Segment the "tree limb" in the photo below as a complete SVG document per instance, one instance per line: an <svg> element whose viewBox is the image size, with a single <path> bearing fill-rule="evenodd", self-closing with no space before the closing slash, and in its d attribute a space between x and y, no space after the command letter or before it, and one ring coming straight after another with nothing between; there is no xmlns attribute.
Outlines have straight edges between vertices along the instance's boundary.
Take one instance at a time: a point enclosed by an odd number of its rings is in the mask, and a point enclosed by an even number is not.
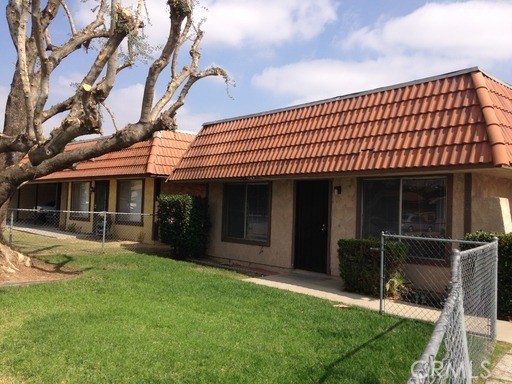
<svg viewBox="0 0 512 384"><path fill-rule="evenodd" d="M192 7L188 0L168 0L168 4L170 8L170 17L171 23L168 38L159 58L152 63L148 72L144 90L140 119L141 122L149 122L153 117L152 109L156 85L159 77L164 68L169 64L172 53L174 52L180 39L181 30L181 26L185 18L191 18L192 14Z"/></svg>
<svg viewBox="0 0 512 384"><path fill-rule="evenodd" d="M60 2L62 6L65 11L70 27L72 35L74 35L77 33L75 25L74 20L67 4L65 0L60 0Z"/></svg>

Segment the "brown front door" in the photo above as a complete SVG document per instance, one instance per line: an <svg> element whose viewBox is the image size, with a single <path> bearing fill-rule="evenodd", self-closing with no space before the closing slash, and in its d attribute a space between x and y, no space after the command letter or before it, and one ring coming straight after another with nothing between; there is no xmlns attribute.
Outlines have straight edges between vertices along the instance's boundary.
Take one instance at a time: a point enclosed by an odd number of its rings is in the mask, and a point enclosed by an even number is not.
<svg viewBox="0 0 512 384"><path fill-rule="evenodd" d="M295 222L295 259L294 268L323 273L327 272L328 229L329 203L329 181L325 180L316 180L314 181L299 181L296 183Z"/></svg>

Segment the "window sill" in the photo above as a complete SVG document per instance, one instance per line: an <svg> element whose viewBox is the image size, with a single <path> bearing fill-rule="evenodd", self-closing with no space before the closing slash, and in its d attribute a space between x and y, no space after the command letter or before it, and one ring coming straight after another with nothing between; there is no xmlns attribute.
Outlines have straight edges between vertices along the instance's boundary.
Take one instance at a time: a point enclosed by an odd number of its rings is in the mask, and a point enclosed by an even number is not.
<svg viewBox="0 0 512 384"><path fill-rule="evenodd" d="M247 245L253 245L257 246L270 247L270 241L268 240L264 241L248 240L235 238L227 237L222 237L220 241L230 243L235 243Z"/></svg>
<svg viewBox="0 0 512 384"><path fill-rule="evenodd" d="M128 221L124 221L116 220L115 223L117 225L135 226L143 227L142 226L144 225L142 221L138 222Z"/></svg>
<svg viewBox="0 0 512 384"><path fill-rule="evenodd" d="M70 214L69 216L69 220L75 221L90 222L91 220L91 218L89 214L88 217L80 216L75 216Z"/></svg>

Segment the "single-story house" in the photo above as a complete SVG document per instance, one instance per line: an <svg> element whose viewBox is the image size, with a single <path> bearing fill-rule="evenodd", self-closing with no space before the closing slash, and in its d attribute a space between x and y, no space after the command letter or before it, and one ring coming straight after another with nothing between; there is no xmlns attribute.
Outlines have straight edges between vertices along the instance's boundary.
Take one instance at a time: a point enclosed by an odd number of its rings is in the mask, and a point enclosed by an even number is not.
<svg viewBox="0 0 512 384"><path fill-rule="evenodd" d="M205 195L206 189L202 184L165 184L165 180L194 138L194 134L179 131L175 132L156 132L151 139L134 145L128 148L78 163L71 169L66 169L37 179L21 187L11 200L10 208L26 209L41 208L48 210L71 211L59 214L58 219L50 220L44 224L58 226L62 229L86 233L94 233L95 221L102 220L99 216L91 213L104 211L123 213L112 218L108 228L115 237L121 239L151 242L157 238L154 217L140 214L155 214L157 209L156 197L161 194L182 193L190 193L196 195ZM32 212L15 211L15 220L23 221L34 217ZM68 144L67 150L82 146L95 145L96 139Z"/></svg>
<svg viewBox="0 0 512 384"><path fill-rule="evenodd" d="M382 232L460 238L466 233L478 230L512 231L511 209L512 187L512 88L475 67L434 77L267 112L206 123L168 179L170 183L207 183L212 227L208 255L229 262L280 270L300 269L338 275L337 244L339 239L377 236ZM430 263L418 260L427 269Z"/></svg>

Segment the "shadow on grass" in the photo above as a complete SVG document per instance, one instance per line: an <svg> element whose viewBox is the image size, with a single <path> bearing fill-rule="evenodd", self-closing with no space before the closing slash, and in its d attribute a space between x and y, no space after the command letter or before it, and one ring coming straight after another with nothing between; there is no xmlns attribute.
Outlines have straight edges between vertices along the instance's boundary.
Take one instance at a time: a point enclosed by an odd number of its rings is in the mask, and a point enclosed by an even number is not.
<svg viewBox="0 0 512 384"><path fill-rule="evenodd" d="M66 255L59 255L63 260L59 262L51 262L47 260L40 260L38 257L37 259L46 264L44 265L50 268L43 267L33 264L32 268L48 273L55 273L69 275L79 275L84 272L93 269L93 267L89 267L78 270L73 269L69 270L63 269L66 265L76 260L72 256Z"/></svg>
<svg viewBox="0 0 512 384"><path fill-rule="evenodd" d="M330 377L333 373L336 367L340 364L351 358L364 349L368 347L373 343L385 336L389 333L403 324L407 320L402 319L384 331L370 339L365 342L334 361L326 367L324 375L318 380L318 383L325 383ZM377 383L377 377L373 377L371 382L375 379Z"/></svg>

